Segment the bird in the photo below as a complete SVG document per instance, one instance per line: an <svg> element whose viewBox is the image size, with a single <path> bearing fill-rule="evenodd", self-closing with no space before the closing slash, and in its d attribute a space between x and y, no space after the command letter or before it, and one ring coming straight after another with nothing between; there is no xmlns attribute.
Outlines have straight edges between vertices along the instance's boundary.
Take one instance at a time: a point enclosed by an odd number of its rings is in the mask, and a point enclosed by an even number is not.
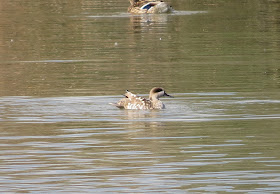
<svg viewBox="0 0 280 194"><path fill-rule="evenodd" d="M128 12L137 14L150 13L169 13L173 11L173 8L169 5L166 3L162 1L150 0L129 0L131 5L129 6L128 11Z"/></svg>
<svg viewBox="0 0 280 194"><path fill-rule="evenodd" d="M159 98L165 96L173 98L174 97L166 93L164 89L160 87L155 87L150 90L149 99L144 98L136 95L127 90L126 91L125 95L124 93L125 98L123 98L113 105L114 105L119 108L124 109L144 110L159 109L165 109L165 105L159 100Z"/></svg>

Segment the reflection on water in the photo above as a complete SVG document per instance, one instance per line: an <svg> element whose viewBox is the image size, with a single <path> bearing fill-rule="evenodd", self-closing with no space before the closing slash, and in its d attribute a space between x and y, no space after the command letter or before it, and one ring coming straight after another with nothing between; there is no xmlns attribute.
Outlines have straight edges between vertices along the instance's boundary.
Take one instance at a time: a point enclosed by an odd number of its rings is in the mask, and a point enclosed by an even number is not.
<svg viewBox="0 0 280 194"><path fill-rule="evenodd" d="M280 117L279 80L279 5L278 1L256 2L224 2L199 0L186 2L181 0L170 2L177 12L161 15L132 15L125 12L130 2L120 0L76 1L58 2L42 1L22 2L18 0L0 4L0 150L0 187L1 192L47 192L95 193L112 192L128 193L243 192L271 193L280 191L279 121ZM139 111L121 110L109 104L118 101L126 89L142 94L148 93L150 88L160 85L176 98L162 98L167 108L159 111Z"/></svg>
<svg viewBox="0 0 280 194"><path fill-rule="evenodd" d="M160 192L170 188L174 191L204 191L267 192L276 192L279 188L277 181L280 176L279 171L272 170L280 165L279 155L276 149L279 145L278 137L274 133L279 123L279 108L273 111L273 107L279 107L280 100L257 99L253 96L241 97L234 93L217 93L181 94L177 93L175 99L163 99L166 103L168 109L160 111L140 111L120 110L107 103L118 100L120 96L84 97L60 97L44 98L22 97L2 97L0 109L2 113L0 120L3 125L1 132L1 138L2 178L1 184L7 185L3 191L14 191L25 190L86 192L97 191L108 191L122 192L127 189L131 192ZM67 188L60 189L62 185L68 185ZM29 184L22 184L27 178ZM22 185L17 189L13 184ZM256 111L255 107L263 112ZM82 185L81 191L78 185Z"/></svg>

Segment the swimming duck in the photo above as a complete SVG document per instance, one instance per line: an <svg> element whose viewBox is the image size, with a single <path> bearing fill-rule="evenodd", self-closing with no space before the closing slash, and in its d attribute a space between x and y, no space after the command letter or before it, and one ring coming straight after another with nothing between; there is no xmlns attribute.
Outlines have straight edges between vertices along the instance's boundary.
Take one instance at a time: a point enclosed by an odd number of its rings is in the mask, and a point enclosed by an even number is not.
<svg viewBox="0 0 280 194"><path fill-rule="evenodd" d="M128 12L133 13L139 14L146 13L168 13L173 11L172 7L166 3L162 1L150 0L129 0L131 5L129 6L128 11Z"/></svg>
<svg viewBox="0 0 280 194"><path fill-rule="evenodd" d="M166 107L165 106L159 99L159 98L164 96L173 97L165 92L163 88L159 87L156 87L152 88L149 95L149 99L148 99L141 97L138 96L126 90L126 93L124 94L125 98L121 99L118 103L114 104L115 106L119 108L130 109L136 109L140 110L153 109L163 109Z"/></svg>

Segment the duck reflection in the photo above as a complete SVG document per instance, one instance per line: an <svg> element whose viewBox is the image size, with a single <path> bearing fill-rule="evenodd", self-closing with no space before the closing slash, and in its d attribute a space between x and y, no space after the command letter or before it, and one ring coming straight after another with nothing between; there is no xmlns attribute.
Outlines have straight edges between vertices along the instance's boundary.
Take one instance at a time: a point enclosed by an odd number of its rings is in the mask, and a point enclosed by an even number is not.
<svg viewBox="0 0 280 194"><path fill-rule="evenodd" d="M141 15L131 15L130 20L131 25L134 30L145 28L146 28L153 25L157 23L160 24L167 24L168 18L169 17L168 14L145 14Z"/></svg>
<svg viewBox="0 0 280 194"><path fill-rule="evenodd" d="M122 110L122 114L120 118L120 119L128 121L132 121L131 122L127 127L131 129L142 129L146 128L155 129L161 128L161 127L163 124L164 123L160 121L160 119L162 116L163 111L157 110Z"/></svg>

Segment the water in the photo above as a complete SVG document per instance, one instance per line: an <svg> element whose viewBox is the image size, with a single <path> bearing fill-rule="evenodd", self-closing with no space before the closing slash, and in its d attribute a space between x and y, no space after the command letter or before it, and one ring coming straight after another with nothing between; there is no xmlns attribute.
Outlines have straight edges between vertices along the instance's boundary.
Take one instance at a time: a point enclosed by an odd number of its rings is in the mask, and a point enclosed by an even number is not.
<svg viewBox="0 0 280 194"><path fill-rule="evenodd" d="M249 2L235 1L230 2L212 1L171 1L177 12L166 15L131 15L126 13L128 2L119 0L115 1L82 1L52 2L27 1L23 3L15 0L1 4L0 41L0 190L7 193L61 193L66 192L101 193L105 192L122 193L184 193L189 192L208 193L228 192L271 193L280 191L279 119L280 115L279 80L279 1L260 2L256 1ZM153 86L163 86L167 92L176 98L162 98L167 108L160 111L141 111L119 110L108 103L119 101L126 88L144 97Z"/></svg>

